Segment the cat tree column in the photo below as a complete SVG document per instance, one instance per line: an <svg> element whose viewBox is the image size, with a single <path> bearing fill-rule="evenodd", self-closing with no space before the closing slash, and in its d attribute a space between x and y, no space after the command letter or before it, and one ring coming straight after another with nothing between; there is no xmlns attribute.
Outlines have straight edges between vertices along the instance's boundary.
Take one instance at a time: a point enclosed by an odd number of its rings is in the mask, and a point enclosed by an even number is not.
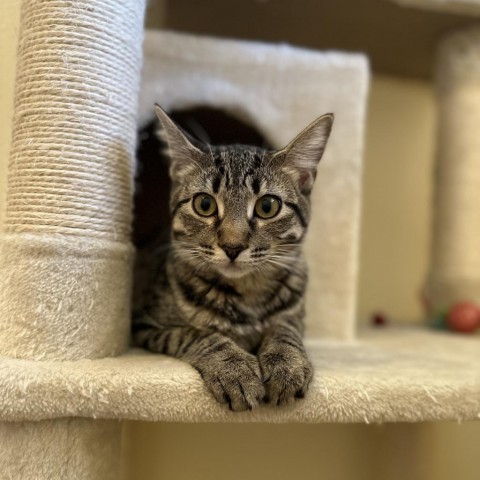
<svg viewBox="0 0 480 480"><path fill-rule="evenodd" d="M10 154L4 232L0 241L0 354L7 357L57 361L118 355L127 349L129 331L131 247L129 242L131 217L137 101L143 32L144 0L68 0L50 0L46 2L23 0L18 53L12 143ZM0 472L8 478L115 478L115 454L119 451L121 423L80 419L62 419L36 423L1 424L0 429Z"/></svg>
<svg viewBox="0 0 480 480"><path fill-rule="evenodd" d="M442 41L439 47L436 72L436 80L439 115L437 150L435 205L435 218L433 234L432 257L429 284L429 293L432 304L437 309L448 307L454 302L469 300L480 303L480 27L451 34Z"/></svg>

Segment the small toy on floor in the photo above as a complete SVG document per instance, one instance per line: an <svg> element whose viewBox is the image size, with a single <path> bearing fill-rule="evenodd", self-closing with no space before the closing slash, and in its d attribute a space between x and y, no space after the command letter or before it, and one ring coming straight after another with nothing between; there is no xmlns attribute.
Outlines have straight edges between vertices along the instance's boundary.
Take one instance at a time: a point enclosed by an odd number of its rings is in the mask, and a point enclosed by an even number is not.
<svg viewBox="0 0 480 480"><path fill-rule="evenodd" d="M457 303L450 308L446 320L449 328L454 331L465 333L470 333L480 328L480 308L472 302L465 301Z"/></svg>
<svg viewBox="0 0 480 480"><path fill-rule="evenodd" d="M432 316L430 322L431 326L437 329L447 329L455 332L464 333L472 333L480 328L480 307L469 301L462 301L454 304L449 309L438 312Z"/></svg>
<svg viewBox="0 0 480 480"><path fill-rule="evenodd" d="M428 319L428 323L432 328L440 330L448 330L460 333L472 333L480 329L480 306L469 300L464 300L454 303L449 306L435 307L429 295L424 288L420 293L420 300Z"/></svg>
<svg viewBox="0 0 480 480"><path fill-rule="evenodd" d="M388 317L382 312L374 312L371 316L371 322L373 326L378 327L382 327L387 325L388 323Z"/></svg>

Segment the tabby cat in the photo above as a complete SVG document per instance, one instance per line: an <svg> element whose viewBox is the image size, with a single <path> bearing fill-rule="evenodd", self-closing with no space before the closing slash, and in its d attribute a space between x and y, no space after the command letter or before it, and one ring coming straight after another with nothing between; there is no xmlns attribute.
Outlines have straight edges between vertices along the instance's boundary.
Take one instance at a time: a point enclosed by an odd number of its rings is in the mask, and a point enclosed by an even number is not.
<svg viewBox="0 0 480 480"><path fill-rule="evenodd" d="M156 111L160 124L160 138L168 145L169 169L172 185L170 201L172 230L168 248L160 252L145 304L134 316L133 333L137 344L152 351L177 357L191 364L199 373L215 398L235 411L251 409L263 402L279 405L288 404L305 395L314 373L302 341L307 270L301 247L310 218L310 195L316 175L317 165L323 154L333 121L333 114L326 114L312 123L282 150L272 151L241 145L214 147L194 140L179 128L158 105Z"/></svg>

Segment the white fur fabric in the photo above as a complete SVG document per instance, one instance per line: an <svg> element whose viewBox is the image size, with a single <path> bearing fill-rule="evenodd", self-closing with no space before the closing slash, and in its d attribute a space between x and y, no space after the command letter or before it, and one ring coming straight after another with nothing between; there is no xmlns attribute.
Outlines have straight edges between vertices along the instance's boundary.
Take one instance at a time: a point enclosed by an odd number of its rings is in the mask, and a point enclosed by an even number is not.
<svg viewBox="0 0 480 480"><path fill-rule="evenodd" d="M56 235L47 236L24 233L5 234L0 237L0 339L0 355L41 360L95 358L120 354L127 350L130 328L131 263L133 251L131 245L97 239L93 241L75 236L67 237Z"/></svg>
<svg viewBox="0 0 480 480"><path fill-rule="evenodd" d="M281 45L272 45L197 37L174 33L149 31L145 37L143 79L140 98L140 122L145 123L153 117L153 105L157 101L167 110L204 106L221 108L256 127L277 149L283 147L314 119L324 113L335 112L335 122L326 152L320 166L312 198L313 212L306 248L310 271L310 281L307 296L307 330L310 337L329 336L340 338L352 338L355 324L357 267L362 164L362 150L367 92L369 79L368 64L365 56L333 52L322 53Z"/></svg>
<svg viewBox="0 0 480 480"><path fill-rule="evenodd" d="M22 422L0 423L0 443L2 451L0 457L0 478L7 480L118 480L121 476L121 443L122 423L114 420L70 419L65 418L38 422Z"/></svg>
<svg viewBox="0 0 480 480"><path fill-rule="evenodd" d="M16 421L45 419L72 416L112 419L117 418L157 421L196 422L411 422L435 420L468 420L480 418L480 370L478 366L480 355L479 337L384 327L385 330L371 332L358 342L309 340L307 348L315 367L315 376L307 398L287 407L260 407L252 412L235 413L216 403L193 368L181 361L136 350L117 358L56 362L0 359L0 420Z"/></svg>

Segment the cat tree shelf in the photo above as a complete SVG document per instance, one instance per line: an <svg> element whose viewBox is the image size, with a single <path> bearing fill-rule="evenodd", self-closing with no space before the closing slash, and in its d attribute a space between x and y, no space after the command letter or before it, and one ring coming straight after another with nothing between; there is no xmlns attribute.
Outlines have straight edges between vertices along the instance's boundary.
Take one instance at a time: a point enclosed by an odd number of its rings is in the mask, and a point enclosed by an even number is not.
<svg viewBox="0 0 480 480"><path fill-rule="evenodd" d="M286 0L248 2L248 9L243 0L231 0L227 2L213 0L209 2L193 3L186 0L152 0L149 4L153 13L146 18L150 28L167 28L200 34L270 41L282 41L317 49L340 49L346 51L361 51L367 54L376 73L389 74L428 79L432 76L436 46L439 39L453 30L475 25L480 14L480 2L476 0L362 0L341 0L330 2L299 1L294 3ZM287 35L284 25L289 25Z"/></svg>
<svg viewBox="0 0 480 480"><path fill-rule="evenodd" d="M116 358L62 362L21 360L2 358L0 362L0 419L8 421L40 420L66 417L109 418L170 422L379 422L451 420L480 419L480 339L408 328L388 328L365 331L357 341L307 340L307 348L315 366L316 374L308 396L290 407L262 406L252 412L235 413L216 403L207 391L197 372L187 364L172 358L134 350Z"/></svg>
<svg viewBox="0 0 480 480"><path fill-rule="evenodd" d="M480 15L480 1L476 0L392 0L396 3L410 7L433 10L444 12L450 12L458 14L471 15L477 16Z"/></svg>

